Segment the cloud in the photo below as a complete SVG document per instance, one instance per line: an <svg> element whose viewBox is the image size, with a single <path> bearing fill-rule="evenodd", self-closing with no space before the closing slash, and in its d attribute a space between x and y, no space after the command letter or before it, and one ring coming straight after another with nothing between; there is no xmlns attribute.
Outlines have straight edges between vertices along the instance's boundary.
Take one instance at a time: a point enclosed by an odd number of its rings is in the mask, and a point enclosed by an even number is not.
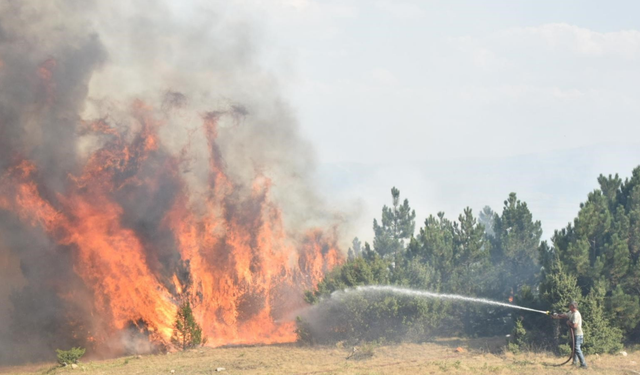
<svg viewBox="0 0 640 375"><path fill-rule="evenodd" d="M524 41L542 40L550 50L559 51L566 51L587 56L614 56L629 59L637 59L640 55L640 31L633 30L610 32L603 33L580 27L563 23L547 24L535 27L517 28L511 29L498 33L497 37L501 39L519 39Z"/></svg>
<svg viewBox="0 0 640 375"><path fill-rule="evenodd" d="M380 0L375 3L376 8L388 14L397 18L420 18L426 15L424 11L418 4L400 1Z"/></svg>
<svg viewBox="0 0 640 375"><path fill-rule="evenodd" d="M253 10L257 7L263 12L266 12L273 16L286 19L303 17L303 19L324 20L328 17L349 18L356 17L359 12L358 7L347 2L326 1L304 0L260 0L256 1L242 0L235 0L234 3L245 5Z"/></svg>
<svg viewBox="0 0 640 375"><path fill-rule="evenodd" d="M631 83L640 80L640 73L637 68L637 61L640 57L640 32L633 30L602 33L573 25L562 23L507 29L488 34L448 38L447 43L453 48L445 61L456 67L467 81L460 79L457 83L459 97L466 100L474 100L484 103L498 102L502 100L527 101L531 104L553 101L560 103L582 103L588 111L594 105L602 107L603 104L626 107L634 101L636 94Z"/></svg>
<svg viewBox="0 0 640 375"><path fill-rule="evenodd" d="M530 53L545 54L552 56L564 55L568 54L583 57L610 57L628 60L635 60L640 58L640 31L630 30L603 33L580 27L563 23L555 23L531 27L513 28L502 30L485 36L470 36L454 37L447 39L454 47L474 54L483 53L491 55L496 51L509 52L526 50Z"/></svg>
<svg viewBox="0 0 640 375"><path fill-rule="evenodd" d="M467 101L483 104L492 104L497 105L509 103L526 102L542 105L557 105L573 103L584 104L590 104L590 106L621 106L633 109L636 101L630 96L612 90L594 89L563 88L555 86L520 85L516 84L504 84L493 86L476 86L472 85L460 87L457 91L457 98Z"/></svg>
<svg viewBox="0 0 640 375"><path fill-rule="evenodd" d="M378 84L387 85L394 85L398 83L398 79L396 77L392 72L386 69L380 68L375 68L370 71L367 75L369 79L371 79L374 83Z"/></svg>

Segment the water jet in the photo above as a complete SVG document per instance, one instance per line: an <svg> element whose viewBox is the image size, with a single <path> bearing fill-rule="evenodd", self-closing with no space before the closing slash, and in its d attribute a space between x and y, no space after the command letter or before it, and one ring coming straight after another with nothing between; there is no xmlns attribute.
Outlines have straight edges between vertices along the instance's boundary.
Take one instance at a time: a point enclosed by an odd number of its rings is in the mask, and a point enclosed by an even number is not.
<svg viewBox="0 0 640 375"><path fill-rule="evenodd" d="M354 288L333 292L331 296L332 298L357 292L366 293L385 292L421 298L433 298L454 300L498 306L550 315L550 311L544 311L516 305L479 298L468 297L454 294L450 294L436 293L427 291L384 285L372 285L368 286L359 286Z"/></svg>

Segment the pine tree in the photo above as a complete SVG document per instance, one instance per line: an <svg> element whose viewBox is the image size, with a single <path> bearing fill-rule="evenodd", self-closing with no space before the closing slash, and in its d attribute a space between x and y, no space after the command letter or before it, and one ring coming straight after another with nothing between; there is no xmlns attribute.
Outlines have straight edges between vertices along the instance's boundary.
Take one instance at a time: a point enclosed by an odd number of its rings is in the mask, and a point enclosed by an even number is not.
<svg viewBox="0 0 640 375"><path fill-rule="evenodd" d="M626 209L629 222L629 241L628 239L629 250L633 261L636 262L640 259L640 184L631 189L627 198L627 204Z"/></svg>
<svg viewBox="0 0 640 375"><path fill-rule="evenodd" d="M359 257L361 255L362 249L362 244L358 237L355 237L352 242L352 245L355 257Z"/></svg>
<svg viewBox="0 0 640 375"><path fill-rule="evenodd" d="M511 334L510 338L510 342L508 344L508 349L515 354L517 354L524 348L527 343L527 339L526 337L527 333L523 325L522 319L520 317L516 322Z"/></svg>
<svg viewBox="0 0 640 375"><path fill-rule="evenodd" d="M347 257L348 261L352 261L356 258L355 257L354 253L351 247L348 250Z"/></svg>
<svg viewBox="0 0 640 375"><path fill-rule="evenodd" d="M195 347L202 343L202 329L196 321L189 301L187 300L179 307L174 325L174 329L172 337L172 342L183 350Z"/></svg>
<svg viewBox="0 0 640 375"><path fill-rule="evenodd" d="M570 252L563 260L573 270L581 276L588 272L588 266L592 265L597 259L605 253L604 247L607 241L613 222L613 216L610 210L610 204L600 190L596 190L589 194L587 202L582 205L574 226L574 234L575 241L571 241L579 246L582 259L574 259L574 252ZM593 283L581 283L580 284L587 292Z"/></svg>
<svg viewBox="0 0 640 375"><path fill-rule="evenodd" d="M616 327L612 327L610 321L606 316L604 308L605 289L603 280L600 280L591 290L589 294L584 299L580 306L580 310L583 321L583 329L585 338L584 350L586 354L607 353L614 353L618 351L622 348L622 331Z"/></svg>
<svg viewBox="0 0 640 375"><path fill-rule="evenodd" d="M577 285L577 278L564 270L561 262L556 258L552 263L551 267L543 272L543 279L539 287L540 298L544 305L548 307L552 311L559 313L566 313L568 304L572 301L579 302L582 295L580 289ZM566 332L563 326L557 320L550 324L546 324L538 328L542 331L545 331L550 337L550 341L556 349L560 344L560 337L562 332Z"/></svg>
<svg viewBox="0 0 640 375"><path fill-rule="evenodd" d="M348 252L348 259L351 260L361 256L362 250L362 244L358 237L355 237L352 242L352 247L349 247Z"/></svg>
<svg viewBox="0 0 640 375"><path fill-rule="evenodd" d="M363 257L359 257L329 272L318 285L317 289L314 293L315 297L330 295L332 292L363 285L385 285L390 283L390 278L389 267L390 263L389 259L384 259L376 255L370 259ZM317 301L313 297L310 302Z"/></svg>
<svg viewBox="0 0 640 375"><path fill-rule="evenodd" d="M454 256L458 265L468 271L473 265L483 261L489 254L489 242L485 240L484 234L485 230L484 226L477 221L474 217L471 209L468 206L458 218L459 225L455 226L454 230L455 236L455 252Z"/></svg>
<svg viewBox="0 0 640 375"><path fill-rule="evenodd" d="M630 256L627 243L618 236L618 234L614 234L611 238L610 243L605 246L605 250L607 258L607 265L606 270L609 281L613 287L619 285L627 274L630 266Z"/></svg>
<svg viewBox="0 0 640 375"><path fill-rule="evenodd" d="M524 285L531 285L535 280L535 276L540 268L538 264L540 239L542 234L541 221L533 221L533 217L525 202L518 200L515 193L511 193L505 202L502 215L495 214L493 223L495 235L492 239L491 255L493 266L500 270L498 288L496 298L504 298L513 291L517 293L518 289Z"/></svg>
<svg viewBox="0 0 640 375"><path fill-rule="evenodd" d="M374 218L373 227L375 236L373 243L375 251L382 256L395 255L404 250L405 245L404 241L410 238L413 234L415 230L415 211L410 208L407 198L400 205L400 192L397 188L393 187L391 191L392 195L392 207L384 206L382 210L382 215L380 224Z"/></svg>
<svg viewBox="0 0 640 375"><path fill-rule="evenodd" d="M455 265L454 261L455 233L454 225L450 220L446 219L443 212L438 212L437 218L431 215L425 220L424 227L420 228L417 236L411 242L408 248L408 255L413 258L427 264L441 275L440 282L444 285L448 285L450 280L455 277L454 272Z"/></svg>
<svg viewBox="0 0 640 375"><path fill-rule="evenodd" d="M543 279L539 287L541 300L553 311L558 312L565 312L570 301L579 301L581 297L581 290L577 285L577 281L576 277L566 272L563 267L562 263L556 260L552 265L550 269L545 271L543 275Z"/></svg>
<svg viewBox="0 0 640 375"><path fill-rule="evenodd" d="M487 236L492 237L495 235L494 228L494 219L495 213L489 206L485 206L479 214L478 219L479 223L483 225Z"/></svg>
<svg viewBox="0 0 640 375"><path fill-rule="evenodd" d="M375 260L379 256L377 252L371 248L370 244L366 241L362 250L362 257L369 261Z"/></svg>
<svg viewBox="0 0 640 375"><path fill-rule="evenodd" d="M640 266L639 262L640 240L640 166L633 171L632 177L623 181L617 176L599 176L598 181L600 188L590 193L581 208L573 224L562 230L555 233L553 240L560 259L567 271L575 275L584 295L591 291L600 283L606 297L602 303L605 315L619 317L611 322L626 333L628 339L638 341L633 337L640 337L635 333L640 333Z"/></svg>
<svg viewBox="0 0 640 375"><path fill-rule="evenodd" d="M622 180L617 174L614 176L610 175L607 177L601 174L597 180L600 186L600 189L609 202L613 204L617 201L618 193L622 185ZM613 206L610 207L613 208Z"/></svg>

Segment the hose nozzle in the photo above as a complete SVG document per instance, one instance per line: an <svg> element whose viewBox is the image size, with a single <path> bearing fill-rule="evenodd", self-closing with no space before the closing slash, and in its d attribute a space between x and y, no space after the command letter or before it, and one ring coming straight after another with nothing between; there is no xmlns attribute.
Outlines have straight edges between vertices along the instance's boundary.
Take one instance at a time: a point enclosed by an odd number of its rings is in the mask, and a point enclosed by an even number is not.
<svg viewBox="0 0 640 375"><path fill-rule="evenodd" d="M549 311L544 312L547 314L545 315L551 315L551 312Z"/></svg>

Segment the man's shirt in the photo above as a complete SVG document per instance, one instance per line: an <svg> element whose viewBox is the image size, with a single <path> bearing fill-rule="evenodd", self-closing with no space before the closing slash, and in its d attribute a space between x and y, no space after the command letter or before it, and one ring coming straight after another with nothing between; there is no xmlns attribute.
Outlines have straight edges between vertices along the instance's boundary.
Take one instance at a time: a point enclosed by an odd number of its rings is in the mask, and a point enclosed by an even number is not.
<svg viewBox="0 0 640 375"><path fill-rule="evenodd" d="M582 324L582 320L580 312L576 310L575 313L571 312L569 312L566 314L570 322L576 324L576 329L575 327L574 332L576 336L583 335Z"/></svg>

